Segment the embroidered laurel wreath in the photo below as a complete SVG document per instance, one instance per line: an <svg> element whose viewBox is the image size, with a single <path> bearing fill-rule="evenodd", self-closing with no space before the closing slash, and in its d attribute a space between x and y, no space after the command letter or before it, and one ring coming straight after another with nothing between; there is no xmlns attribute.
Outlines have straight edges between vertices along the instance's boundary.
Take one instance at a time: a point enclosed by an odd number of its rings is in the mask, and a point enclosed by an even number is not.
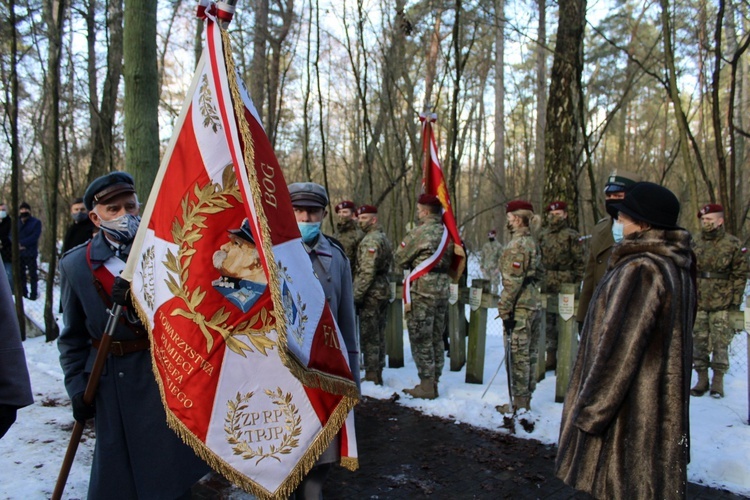
<svg viewBox="0 0 750 500"><path fill-rule="evenodd" d="M183 224L176 218L172 227L172 236L179 249L176 256L170 249L167 253L167 258L163 263L168 270L166 282L172 294L184 302L185 308L175 308L171 313L190 319L199 327L205 338L208 353L212 350L214 341L213 332L220 333L229 349L245 357L245 352L254 352L253 347L263 355L275 346L275 342L266 336L273 326L273 316L264 308L250 318L235 325L226 323L231 314L221 307L209 318L197 310L207 292L198 286L191 290L186 286L191 261L196 252L194 244L202 238L201 230L207 227L205 223L208 215L215 214L234 207L229 198L234 198L237 202L242 202L232 164L223 169L222 184L209 183L203 187L195 186L194 193L195 201L191 200L189 194L182 199ZM244 336L250 345L239 338Z"/></svg>
<svg viewBox="0 0 750 500"><path fill-rule="evenodd" d="M238 392L235 400L228 400L227 405L229 409L226 417L224 430L227 434L227 442L232 445L233 452L246 460L257 459L256 465L266 458L273 458L280 462L278 455L285 455L290 453L300 444L298 439L301 434L301 418L298 410L292 402L292 393L285 393L278 387L276 391L264 390L265 394L269 397L274 405L278 406L284 417L284 433L280 436L281 442L276 445L270 445L267 451L261 446L254 450L246 440L242 439L243 431L243 422L248 422L248 403L254 395L252 391L243 396Z"/></svg>

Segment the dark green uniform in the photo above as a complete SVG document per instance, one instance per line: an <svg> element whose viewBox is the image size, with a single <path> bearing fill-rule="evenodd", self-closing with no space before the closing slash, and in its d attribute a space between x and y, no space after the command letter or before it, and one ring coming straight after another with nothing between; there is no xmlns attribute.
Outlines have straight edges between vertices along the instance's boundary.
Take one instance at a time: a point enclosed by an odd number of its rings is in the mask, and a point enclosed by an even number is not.
<svg viewBox="0 0 750 500"><path fill-rule="evenodd" d="M388 276L393 260L392 246L386 235L379 224L372 224L365 229L365 235L359 245L356 259L357 263L354 279L354 301L358 307L360 323L360 343L364 358L364 364L366 372L379 372L385 365L385 330L387 307L390 297L390 288Z"/></svg>
<svg viewBox="0 0 750 500"><path fill-rule="evenodd" d="M336 223L336 231L333 237L342 244L346 255L349 260L352 275L354 275L356 268L356 262L358 246L364 236L364 232L360 229L355 219L350 219L345 221Z"/></svg>

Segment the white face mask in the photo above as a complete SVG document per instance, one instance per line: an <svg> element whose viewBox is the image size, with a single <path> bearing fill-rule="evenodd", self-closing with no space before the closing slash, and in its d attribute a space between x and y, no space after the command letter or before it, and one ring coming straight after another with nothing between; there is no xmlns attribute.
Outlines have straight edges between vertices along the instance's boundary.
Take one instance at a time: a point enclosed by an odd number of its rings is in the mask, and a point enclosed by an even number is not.
<svg viewBox="0 0 750 500"><path fill-rule="evenodd" d="M3 219L7 217L7 211L3 210L0 210L0 219Z"/></svg>

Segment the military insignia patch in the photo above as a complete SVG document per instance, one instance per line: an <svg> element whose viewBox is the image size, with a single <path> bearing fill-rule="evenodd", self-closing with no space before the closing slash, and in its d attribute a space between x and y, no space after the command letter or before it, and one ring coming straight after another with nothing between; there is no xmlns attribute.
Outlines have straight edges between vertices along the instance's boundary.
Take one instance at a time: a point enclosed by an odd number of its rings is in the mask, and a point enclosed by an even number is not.
<svg viewBox="0 0 750 500"><path fill-rule="evenodd" d="M368 248L368 252L374 254L376 252L376 248Z"/></svg>
<svg viewBox="0 0 750 500"><path fill-rule="evenodd" d="M517 269L521 268L521 263L519 262L513 262L512 265L513 268Z"/></svg>

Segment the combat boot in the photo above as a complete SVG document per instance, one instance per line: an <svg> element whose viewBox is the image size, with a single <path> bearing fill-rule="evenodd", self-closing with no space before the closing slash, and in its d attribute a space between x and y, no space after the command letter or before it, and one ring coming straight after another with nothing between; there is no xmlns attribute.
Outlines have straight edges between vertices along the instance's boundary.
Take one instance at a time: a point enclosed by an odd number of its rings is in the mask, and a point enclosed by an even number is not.
<svg viewBox="0 0 750 500"><path fill-rule="evenodd" d="M368 381L373 382L376 384L378 383L378 379L377 372L368 370L365 374L364 381Z"/></svg>
<svg viewBox="0 0 750 500"><path fill-rule="evenodd" d="M708 369L702 370L697 370L698 376L698 380L694 387L691 389L690 394L693 396L699 397L703 395L707 392L709 388L708 375Z"/></svg>
<svg viewBox="0 0 750 500"><path fill-rule="evenodd" d="M556 370L556 350L548 349L546 352L546 362L545 371Z"/></svg>
<svg viewBox="0 0 750 500"><path fill-rule="evenodd" d="M436 399L435 384L434 379L430 378L424 378L419 380L421 382L412 389L404 389L403 392L410 395L415 398L426 399Z"/></svg>
<svg viewBox="0 0 750 500"><path fill-rule="evenodd" d="M718 399L723 398L724 396L723 377L724 373L714 370L713 377L711 385L710 392L711 397Z"/></svg>
<svg viewBox="0 0 750 500"><path fill-rule="evenodd" d="M530 397L517 397L519 398L515 398L514 404L514 408L515 412L517 412L522 409L529 411L531 410L530 405Z"/></svg>

